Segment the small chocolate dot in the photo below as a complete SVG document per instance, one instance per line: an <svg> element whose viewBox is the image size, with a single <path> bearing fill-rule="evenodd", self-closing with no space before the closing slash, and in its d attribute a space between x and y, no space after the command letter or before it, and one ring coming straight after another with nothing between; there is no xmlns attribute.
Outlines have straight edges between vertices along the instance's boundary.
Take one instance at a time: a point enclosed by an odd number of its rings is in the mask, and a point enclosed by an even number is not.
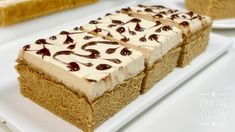
<svg viewBox="0 0 235 132"><path fill-rule="evenodd" d="M76 28L72 29L76 31L79 30L79 27L75 27Z"/></svg>
<svg viewBox="0 0 235 132"><path fill-rule="evenodd" d="M189 22L185 21L181 22L180 25L183 25L181 26L185 27L189 26Z"/></svg>
<svg viewBox="0 0 235 132"><path fill-rule="evenodd" d="M52 36L48 39L52 40L56 40L58 38L56 36Z"/></svg>
<svg viewBox="0 0 235 132"><path fill-rule="evenodd" d="M23 48L24 51L28 51L26 50L30 49L30 45L25 45Z"/></svg>

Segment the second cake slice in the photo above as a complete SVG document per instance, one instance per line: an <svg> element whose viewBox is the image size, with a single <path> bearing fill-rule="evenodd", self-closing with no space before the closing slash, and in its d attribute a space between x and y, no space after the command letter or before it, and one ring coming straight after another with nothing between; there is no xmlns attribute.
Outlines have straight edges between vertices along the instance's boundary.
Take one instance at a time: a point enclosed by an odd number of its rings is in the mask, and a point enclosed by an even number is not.
<svg viewBox="0 0 235 132"><path fill-rule="evenodd" d="M141 51L145 56L145 63L146 67L145 72L146 76L143 82L142 87L142 93L147 91L157 82L162 79L176 67L177 63L181 50L180 46L182 41L182 33L180 29L161 24L159 21L153 22L142 19L135 18L130 15L123 14L118 12L119 13L111 14L108 13L105 17L90 21L89 24L82 26L81 29L89 32L106 38L111 40L116 41L125 46L131 48Z"/></svg>
<svg viewBox="0 0 235 132"><path fill-rule="evenodd" d="M123 7L122 12L134 15L135 17L142 18L153 21L160 21L164 24L166 24L177 27L181 29L183 33L183 38L182 49L179 61L178 62L178 66L183 67L191 63L191 61L205 51L207 47L209 39L209 34L211 29L212 21L210 17L198 15L198 14L188 11L184 11L176 10L165 7L161 5L146 6L144 5L139 5L136 7L132 7L124 8Z"/></svg>

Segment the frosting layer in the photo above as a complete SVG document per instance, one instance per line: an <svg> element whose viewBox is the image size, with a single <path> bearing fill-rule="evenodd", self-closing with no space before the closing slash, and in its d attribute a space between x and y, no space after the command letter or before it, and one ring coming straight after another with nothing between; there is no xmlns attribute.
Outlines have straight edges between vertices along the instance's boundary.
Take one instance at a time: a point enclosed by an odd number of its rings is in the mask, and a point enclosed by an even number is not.
<svg viewBox="0 0 235 132"><path fill-rule="evenodd" d="M158 20L165 24L178 27L182 30L183 30L183 33L186 34L193 33L200 30L205 27L212 24L212 21L210 17L204 16L199 15L190 11L184 11L176 10L165 7L161 5L148 6L146 5L139 5L136 7L132 7L124 8L123 7L122 12L127 12L132 14L136 16L142 17L151 20Z"/></svg>
<svg viewBox="0 0 235 132"><path fill-rule="evenodd" d="M87 96L90 101L101 95L106 91L112 90L117 84L121 84L125 80L137 75L139 73L144 70L144 58L143 54L137 51L124 47L120 45L116 42L109 41L83 32L75 28L74 30L69 32L63 30L59 35L53 36L47 39L38 39L35 43L24 46L19 55L19 59L23 59L29 63L41 69L47 73L53 76L75 90L84 92L83 93Z"/></svg>
<svg viewBox="0 0 235 132"><path fill-rule="evenodd" d="M89 24L82 26L81 28L87 31L103 36L111 38L111 39L119 42L123 45L141 51L145 55L146 63L147 65L151 65L156 61L162 58L167 52L181 44L182 40L182 31L175 27L171 27L167 25L163 25L160 21L152 22L147 20L135 18L130 15L123 14L118 12L119 13L112 14L108 13L103 18L99 18L95 20L90 21Z"/></svg>

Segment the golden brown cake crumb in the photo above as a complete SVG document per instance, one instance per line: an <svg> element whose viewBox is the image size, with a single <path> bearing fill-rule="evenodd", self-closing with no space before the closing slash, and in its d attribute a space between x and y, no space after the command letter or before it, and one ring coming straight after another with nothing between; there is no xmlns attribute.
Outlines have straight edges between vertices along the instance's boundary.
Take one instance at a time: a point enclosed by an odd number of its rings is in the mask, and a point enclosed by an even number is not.
<svg viewBox="0 0 235 132"><path fill-rule="evenodd" d="M89 102L85 95L81 92L73 91L58 80L49 75L45 73L41 70L22 60L20 60L16 68L20 75L18 79L20 83L20 90L23 95L28 98L57 115L65 120L82 129L86 132L91 132L102 123L111 117L139 96L142 80L144 76L143 72L134 77L129 79L118 85L111 91L106 92L101 96L95 100L91 102Z"/></svg>
<svg viewBox="0 0 235 132"><path fill-rule="evenodd" d="M235 1L233 0L185 0L185 4L188 9L200 14L207 15L213 18L214 19L235 18Z"/></svg>

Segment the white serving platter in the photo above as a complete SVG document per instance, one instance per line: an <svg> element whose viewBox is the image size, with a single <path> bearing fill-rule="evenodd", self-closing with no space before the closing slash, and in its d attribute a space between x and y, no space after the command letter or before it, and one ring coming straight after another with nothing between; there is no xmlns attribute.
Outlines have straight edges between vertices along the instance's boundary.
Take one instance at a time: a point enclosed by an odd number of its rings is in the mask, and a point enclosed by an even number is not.
<svg viewBox="0 0 235 132"><path fill-rule="evenodd" d="M67 131L72 132L81 131L77 128L76 128L65 121L54 115L48 111L27 99L22 96L19 91L19 86L17 80L17 75L14 69L15 62L14 61L20 46L12 45L0 50L0 54L1 66L4 65L4 68L1 68L1 72L3 71L5 72L4 76L6 77L11 76L12 79L0 83L0 116L5 120L7 125L12 129L16 131L29 132L33 131L36 132L44 132L48 131L52 132L60 132ZM111 132L116 131L139 114L163 97L173 90L182 83L191 77L216 59L220 56L224 54L230 48L232 41L222 36L211 33L209 45L205 53L202 54L197 58L188 66L184 68L177 68L164 79L154 86L150 91L145 94L141 96L103 124L98 128L97 127L96 132Z"/></svg>
<svg viewBox="0 0 235 132"><path fill-rule="evenodd" d="M10 127L13 131L32 132L30 131L37 132L48 132L62 132L67 131L71 132L80 131L79 129L73 126L39 106L35 104L29 100L25 98L20 95L19 88L17 80L17 74L14 68L16 58L19 50L22 46L35 40L53 35L58 33L62 30L68 30L87 22L92 19L94 19L107 13L122 8L117 6L115 8L109 9L84 18L77 19L68 23L44 30L35 34L26 35L22 38L19 38L9 42L1 46L0 51L0 121L0 125L2 120L6 121L6 126ZM209 46L205 53L204 53L192 62L192 64L182 69L177 68L168 76L160 82L151 90L146 94L141 96L136 100L114 116L107 121L96 130L96 132L109 132L117 130L157 101L173 90L178 86L185 81L212 62L227 51L231 45L231 41L225 37L220 36L212 33ZM132 1L121 6L124 7L131 5L136 4L136 1Z"/></svg>
<svg viewBox="0 0 235 132"><path fill-rule="evenodd" d="M235 18L231 19L227 19L215 20L213 24L213 28L216 29L235 29Z"/></svg>

